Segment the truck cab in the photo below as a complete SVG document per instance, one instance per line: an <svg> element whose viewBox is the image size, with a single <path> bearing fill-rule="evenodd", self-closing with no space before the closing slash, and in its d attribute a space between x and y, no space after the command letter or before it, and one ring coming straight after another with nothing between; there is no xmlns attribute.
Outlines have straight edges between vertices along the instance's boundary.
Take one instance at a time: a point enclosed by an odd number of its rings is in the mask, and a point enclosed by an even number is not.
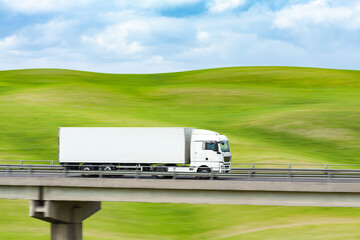
<svg viewBox="0 0 360 240"><path fill-rule="evenodd" d="M205 172L210 170L216 172L225 173L229 173L231 169L230 165L231 163L231 155L228 138L226 136L212 131L199 129L195 129L192 131L191 142L191 161L190 165L196 168L198 172Z"/></svg>

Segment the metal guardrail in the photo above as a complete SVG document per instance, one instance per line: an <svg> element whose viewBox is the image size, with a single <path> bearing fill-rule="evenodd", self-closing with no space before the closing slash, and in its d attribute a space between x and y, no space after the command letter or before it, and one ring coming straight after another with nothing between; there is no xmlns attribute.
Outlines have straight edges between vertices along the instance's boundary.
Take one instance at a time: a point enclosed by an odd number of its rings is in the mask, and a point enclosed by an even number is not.
<svg viewBox="0 0 360 240"><path fill-rule="evenodd" d="M60 165L55 160L46 161L50 164L39 164L47 162L43 160L35 161L37 164L25 164L25 159L19 164L0 164L0 177L7 177L26 176L30 177L35 176L77 177L81 176L92 177L109 177L124 176L136 178L145 177L153 177L170 178L174 179L184 177L195 177L205 179L228 178L240 178L250 180L257 178L265 179L272 178L280 179L288 181L295 179L304 178L325 179L328 181L335 179L360 179L360 169L345 169L342 167L351 166L360 166L360 164L353 164L349 165L343 164L289 164L249 163L232 163L231 173L221 173L210 171L209 173L175 172L165 172L143 171L136 166L121 166L123 170L110 171L100 170L87 171L75 170L70 170ZM270 165L275 167L261 167ZM13 162L7 159L6 162ZM341 167L339 170L334 167ZM34 162L33 160L26 162ZM295 167L303 167L301 168L293 168ZM314 167L309 169L309 166Z"/></svg>
<svg viewBox="0 0 360 240"><path fill-rule="evenodd" d="M232 161L231 165L234 166L239 166L237 167L245 166L242 168L262 168L265 166L269 167L272 166L272 168L306 168L313 169L311 168L328 169L354 169L359 168L360 170L360 164L324 164L302 163L249 163L233 163ZM12 160L0 159L0 165L3 163L19 164L23 165L36 164L59 165L59 164L58 160Z"/></svg>
<svg viewBox="0 0 360 240"><path fill-rule="evenodd" d="M0 159L0 165L2 165L4 163L8 163L22 165L27 164L29 165L30 163L34 164L38 164L42 163L45 164L45 163L49 165L59 165L59 164L58 160L12 160Z"/></svg>
<svg viewBox="0 0 360 240"><path fill-rule="evenodd" d="M302 168L311 169L315 168L324 169L360 169L360 164L321 164L301 163L231 163L232 166L243 166L249 168L264 168L264 166L276 168Z"/></svg>

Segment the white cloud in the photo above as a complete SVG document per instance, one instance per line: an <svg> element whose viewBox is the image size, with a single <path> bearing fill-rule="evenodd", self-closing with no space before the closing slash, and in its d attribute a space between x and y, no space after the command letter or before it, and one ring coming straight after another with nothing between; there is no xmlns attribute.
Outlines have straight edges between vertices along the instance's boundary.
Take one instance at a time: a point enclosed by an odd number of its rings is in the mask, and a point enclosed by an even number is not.
<svg viewBox="0 0 360 240"><path fill-rule="evenodd" d="M360 26L360 18L359 20L360 9L359 5L355 5L355 2L351 2L350 4L341 6L337 6L326 0L314 0L304 4L298 4L287 7L275 13L275 17L273 23L274 26L282 29L295 28L301 28L307 25L337 25L343 28L359 28Z"/></svg>
<svg viewBox="0 0 360 240"><path fill-rule="evenodd" d="M149 59L146 61L150 64L163 64L164 62L164 58L165 57L161 56L157 55L159 56L153 56Z"/></svg>
<svg viewBox="0 0 360 240"><path fill-rule="evenodd" d="M10 35L12 36L8 36L3 39L0 39L0 49L2 49L9 50L14 48L18 46L22 41L22 40L19 36L15 35Z"/></svg>
<svg viewBox="0 0 360 240"><path fill-rule="evenodd" d="M196 39L202 41L207 40L210 36L210 34L209 33L205 31L200 31L202 32L198 32L196 36Z"/></svg>
<svg viewBox="0 0 360 240"><path fill-rule="evenodd" d="M44 49L55 46L60 48L65 42L70 40L68 32L71 31L74 25L75 21L64 21L52 20L46 23L30 25L19 30L15 33L0 40L0 49L4 49L2 50L5 51L11 52L18 55L19 53L23 54L33 48L37 48Z"/></svg>
<svg viewBox="0 0 360 240"><path fill-rule="evenodd" d="M295 62L299 62L299 59L304 59L308 57L306 51L303 49L285 41L265 39L254 34L222 32L217 34L216 38L212 38L207 46L193 47L182 53L177 56L177 60L180 62L191 62L198 68L203 68L252 65L296 65Z"/></svg>
<svg viewBox="0 0 360 240"><path fill-rule="evenodd" d="M30 26L22 31L22 33L31 36L33 44L46 44L45 46L49 44L55 44L68 41L69 39L68 32L74 28L76 24L76 20L68 20L64 21L58 20L50 20L49 22L41 24L37 24L33 26Z"/></svg>
<svg viewBox="0 0 360 240"><path fill-rule="evenodd" d="M244 0L213 0L209 5L209 10L212 12L217 13L221 13L226 11L231 10L245 4L246 1Z"/></svg>
<svg viewBox="0 0 360 240"><path fill-rule="evenodd" d="M129 21L117 24L108 26L101 32L93 36L87 35L82 36L82 41L85 43L89 43L94 46L101 49L108 51L113 52L119 55L131 55L136 53L142 50L143 48L139 42L130 39L131 33L145 31L147 28L146 23L139 21Z"/></svg>
<svg viewBox="0 0 360 240"><path fill-rule="evenodd" d="M128 0L125 0L121 1L115 1L115 4L124 8L133 8L140 9L138 8L149 9L156 9L169 7L173 7L183 5L193 4L201 1L203 0L142 0L138 1Z"/></svg>
<svg viewBox="0 0 360 240"><path fill-rule="evenodd" d="M93 2L93 0L75 0L77 1L71 0L0 0L0 4L2 4L6 6L14 11L26 13L33 13L42 12L55 11L55 12L64 10L73 7L83 6L84 5Z"/></svg>

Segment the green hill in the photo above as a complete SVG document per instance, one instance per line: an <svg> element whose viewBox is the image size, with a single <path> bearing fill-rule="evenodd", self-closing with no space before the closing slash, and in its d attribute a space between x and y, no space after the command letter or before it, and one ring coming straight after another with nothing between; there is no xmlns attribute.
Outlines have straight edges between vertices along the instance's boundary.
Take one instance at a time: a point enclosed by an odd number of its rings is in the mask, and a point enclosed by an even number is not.
<svg viewBox="0 0 360 240"><path fill-rule="evenodd" d="M57 159L57 132L59 126L186 126L213 130L228 135L232 144L232 150L235 162L348 163L360 163L360 71L280 67L242 67L236 68L212 69L177 73L128 75L120 74L108 74L52 69L0 71L0 159Z"/></svg>
<svg viewBox="0 0 360 240"><path fill-rule="evenodd" d="M112 127L121 126L195 127L221 132L229 137L234 162L305 163L360 163L360 71L283 67L240 67L160 74L109 74L53 69L41 69L6 71L0 71L0 159L57 159L57 127L84 126ZM104 203L102 211L85 222L86 239L191 239L207 239L211 237L225 239L309 239L313 236L330 239L339 239L345 230L349 239L356 239L360 237L357 230L360 218L357 210L330 208L306 208L169 204L117 203ZM48 225L37 220L28 218L26 201L1 201L0 239L48 239ZM23 231L19 232L19 226L24 226Z"/></svg>

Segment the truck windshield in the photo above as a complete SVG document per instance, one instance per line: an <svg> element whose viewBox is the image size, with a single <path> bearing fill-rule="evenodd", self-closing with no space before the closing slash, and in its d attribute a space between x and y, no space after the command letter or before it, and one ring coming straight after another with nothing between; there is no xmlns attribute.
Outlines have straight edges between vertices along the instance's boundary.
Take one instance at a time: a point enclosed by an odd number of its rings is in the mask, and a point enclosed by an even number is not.
<svg viewBox="0 0 360 240"><path fill-rule="evenodd" d="M222 152L230 152L229 142L227 141L222 141L220 142L219 143L220 147Z"/></svg>

